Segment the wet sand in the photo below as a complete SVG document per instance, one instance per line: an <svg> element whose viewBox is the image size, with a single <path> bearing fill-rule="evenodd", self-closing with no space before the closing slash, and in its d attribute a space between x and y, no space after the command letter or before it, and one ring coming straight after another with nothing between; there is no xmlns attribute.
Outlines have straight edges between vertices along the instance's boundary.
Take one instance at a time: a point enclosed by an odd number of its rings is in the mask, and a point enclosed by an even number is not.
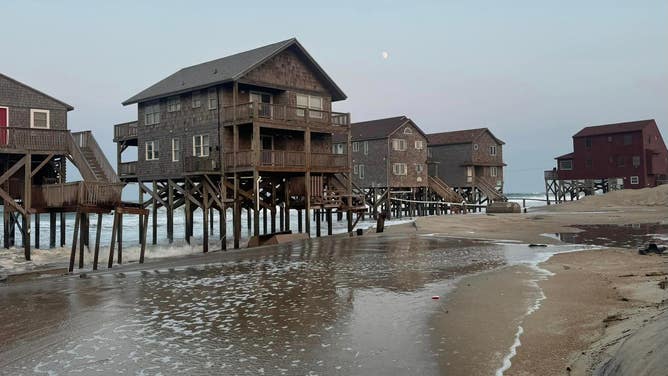
<svg viewBox="0 0 668 376"><path fill-rule="evenodd" d="M668 270L668 256L639 256L633 245L628 248L610 248L558 254L537 266L554 274L548 277L536 277L535 271L510 267L465 278L467 285L459 287L445 303L449 313L438 326L446 333L463 333L462 338L453 349L462 355L442 367L452 374L489 374L489 365L500 364L499 358L509 351L518 324L523 330L511 366L504 375L589 375L611 358L623 341L654 320L666 307L668 293L657 285L666 276L660 275ZM421 218L416 221L417 232L475 239L500 239L530 243L560 244L558 237L547 237L543 234L581 232L575 225L625 225L647 223L663 223L668 216L668 208L664 206L610 206L596 212L588 205L574 204L545 208L530 214L455 216ZM592 244L617 244L619 239L632 237L627 227L610 227L606 238L599 232L586 243ZM535 282L546 298L540 302L540 308L528 315L517 311L523 297L531 299L537 293L530 286ZM666 356L667 349L655 349ZM645 239L637 238L636 243Z"/></svg>

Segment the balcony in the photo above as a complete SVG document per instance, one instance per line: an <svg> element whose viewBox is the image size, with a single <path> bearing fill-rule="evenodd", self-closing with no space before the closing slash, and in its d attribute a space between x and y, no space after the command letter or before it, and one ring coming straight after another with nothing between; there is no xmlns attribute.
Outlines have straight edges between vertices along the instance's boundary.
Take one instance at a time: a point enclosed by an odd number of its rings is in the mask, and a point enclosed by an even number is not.
<svg viewBox="0 0 668 376"><path fill-rule="evenodd" d="M224 107L222 113L223 124L227 125L248 122L255 120L280 124L293 125L302 127L306 124L316 127L323 127L348 128L350 124L350 118L348 113L343 113L302 108L293 107L285 105L265 103L250 102L233 106Z"/></svg>
<svg viewBox="0 0 668 376"><path fill-rule="evenodd" d="M137 173L137 161L132 161L130 162L122 162L118 164L118 175L122 178L129 178L136 177Z"/></svg>
<svg viewBox="0 0 668 376"><path fill-rule="evenodd" d="M251 150L242 150L236 153L230 152L225 153L225 165L227 170L242 169L249 169L256 167L260 170L274 171L287 170L305 171L307 167L307 154L302 151L272 150L262 150L259 154L259 158L254 157L255 153ZM338 172L348 170L348 156L344 154L320 153L310 153L310 168L312 171L333 172Z"/></svg>
<svg viewBox="0 0 668 376"><path fill-rule="evenodd" d="M74 142L69 130L57 129L45 129L22 127L8 127L0 129L0 150L8 152L27 152L27 151L39 153L60 153L64 154L68 152L70 148L70 144Z"/></svg>
<svg viewBox="0 0 668 376"><path fill-rule="evenodd" d="M119 124L114 125L114 137L113 141L116 142L137 139L137 121Z"/></svg>
<svg viewBox="0 0 668 376"><path fill-rule="evenodd" d="M209 155L200 157L196 156L186 156L184 160L184 172L189 173L203 173L220 172L220 166L219 155L217 152L213 152Z"/></svg>
<svg viewBox="0 0 668 376"><path fill-rule="evenodd" d="M85 206L91 206L111 209L117 207L121 202L121 195L124 185L123 183L93 182L81 181L70 183L45 185L39 186L33 186L32 197L32 207L39 210L45 210L57 208L69 208Z"/></svg>

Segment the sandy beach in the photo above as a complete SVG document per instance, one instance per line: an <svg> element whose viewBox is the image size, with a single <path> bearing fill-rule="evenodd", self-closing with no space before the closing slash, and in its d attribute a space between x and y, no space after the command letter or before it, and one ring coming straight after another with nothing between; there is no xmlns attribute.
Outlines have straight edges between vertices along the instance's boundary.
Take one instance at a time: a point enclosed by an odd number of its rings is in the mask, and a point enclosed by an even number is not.
<svg viewBox="0 0 668 376"><path fill-rule="evenodd" d="M655 338L645 342L650 348L639 346L619 350L626 340L646 326L665 317L668 293L658 285L667 278L668 258L656 255L640 256L634 246L621 248L608 246L631 238L630 230L641 224L663 224L668 217L667 190L663 187L652 190L615 192L606 196L592 197L560 205L540 208L529 214L451 216L420 218L416 221L416 232L424 234L434 234L464 238L559 244L554 234L577 234L582 226L603 225L609 237L599 236L588 243L601 245L600 249L557 254L537 267L550 274L537 275L537 270L513 266L465 278L446 303L448 314L439 324L445 333L464 333L452 351L458 356L443 368L452 370L453 374L484 374L491 364L499 364L499 360L513 344L513 336L521 326L521 334L509 367L503 375L553 375L630 374L619 371L599 371L612 357L627 359L627 363L667 358L668 349L657 344ZM529 314L517 311L523 299L531 299L536 294L541 294L538 307ZM639 374L662 375L664 363L653 361Z"/></svg>

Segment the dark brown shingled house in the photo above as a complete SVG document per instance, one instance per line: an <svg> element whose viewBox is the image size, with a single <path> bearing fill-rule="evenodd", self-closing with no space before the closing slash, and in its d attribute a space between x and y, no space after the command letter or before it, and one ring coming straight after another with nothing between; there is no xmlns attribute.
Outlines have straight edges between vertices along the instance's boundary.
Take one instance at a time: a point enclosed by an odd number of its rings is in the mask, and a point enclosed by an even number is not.
<svg viewBox="0 0 668 376"><path fill-rule="evenodd" d="M437 177L446 182L470 202L475 203L481 203L504 200L503 191L503 169L504 165L502 148L505 143L499 139L487 128L473 129L427 134L429 148L429 175Z"/></svg>

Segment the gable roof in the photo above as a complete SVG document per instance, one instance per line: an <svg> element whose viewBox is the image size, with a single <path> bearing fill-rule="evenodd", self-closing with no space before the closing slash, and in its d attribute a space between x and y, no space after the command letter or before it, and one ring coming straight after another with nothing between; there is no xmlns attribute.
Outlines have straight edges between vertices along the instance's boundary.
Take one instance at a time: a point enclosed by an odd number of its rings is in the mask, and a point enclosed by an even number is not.
<svg viewBox="0 0 668 376"><path fill-rule="evenodd" d="M399 128L409 122L414 126L419 133L426 137L426 134L409 118L405 116L398 116L395 117L379 119L355 123L351 124L351 139L354 141L376 139L381 139L389 137ZM333 142L344 142L347 136L344 134L333 135Z"/></svg>
<svg viewBox="0 0 668 376"><path fill-rule="evenodd" d="M645 120L617 123L586 127L576 133L573 137L585 137L601 135L620 133L639 131L643 130L647 126L656 125L654 118Z"/></svg>
<svg viewBox="0 0 668 376"><path fill-rule="evenodd" d="M218 59L184 68L151 86L123 102L122 105L127 105L150 100L238 80L257 67L288 48L293 47L302 55L310 66L314 69L316 76L328 86L332 93L332 101L347 99L345 94L308 53L296 38L286 40L232 55Z"/></svg>
<svg viewBox="0 0 668 376"><path fill-rule="evenodd" d="M70 111L74 109L72 106L47 94L28 85L1 73L0 72L0 77L7 79L7 80L24 87L38 94L48 98L60 104L65 107L67 111Z"/></svg>
<svg viewBox="0 0 668 376"><path fill-rule="evenodd" d="M472 129L453 131L448 132L434 133L427 135L429 145L443 145L456 144L471 143L486 132L490 134L491 137L501 145L506 143L499 139L487 128L475 128L477 129Z"/></svg>

